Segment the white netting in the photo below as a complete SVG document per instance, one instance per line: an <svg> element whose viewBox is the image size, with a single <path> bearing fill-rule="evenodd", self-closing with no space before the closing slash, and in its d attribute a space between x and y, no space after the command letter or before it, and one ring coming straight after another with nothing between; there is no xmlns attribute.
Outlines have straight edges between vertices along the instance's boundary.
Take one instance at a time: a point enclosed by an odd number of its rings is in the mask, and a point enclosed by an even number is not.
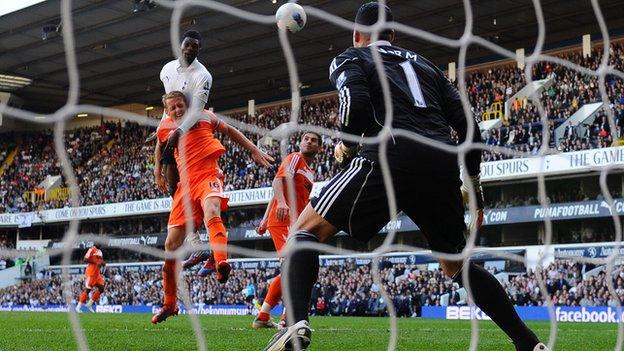
<svg viewBox="0 0 624 351"><path fill-rule="evenodd" d="M64 144L64 133L66 121L78 113L88 113L116 117L146 125L156 126L157 122L142 116L114 109L88 105L78 105L80 81L77 67L71 8L71 0L61 0L62 33L70 85L66 105L44 120L37 118L39 114L4 106L0 113L34 123L54 123L54 141L64 174L71 189L71 204L79 207L79 187ZM459 49L458 66L458 85L468 123L474 123L466 91L465 71L467 49L471 45L479 45L507 58L516 59L515 53L473 34L474 17L470 0L463 0L466 23L463 35L457 41L399 23L385 21L385 13L380 13L380 21L371 28L374 40L381 30L390 28L407 35L441 45ZM467 141L455 147L442 144L404 130L396 130L391 127L393 117L388 85L378 52L372 50L383 88L386 114L382 132L376 137L362 139L358 136L341 135L342 138L365 143L380 143L380 161L388 194L390 214L392 218L397 211L396 199L391 180L392 176L384 150L392 135L409 137L419 142L456 153L460 162L464 161L466 153L475 148L486 149L486 145L476 145ZM559 58L542 54L546 27L540 0L533 0L538 27L538 36L531 55L526 57L525 78L529 85L532 81L532 67L540 61L555 63L593 77L598 77L602 101L609 104L605 83L607 73L624 80L624 74L609 65L609 34L597 0L590 1L602 34L604 52L598 70L592 70ZM174 56L179 57L180 22L184 12L192 6L202 7L254 22L270 25L275 23L274 15L260 15L214 1L186 0L170 1L159 0L158 5L172 9L171 28L171 42ZM288 67L292 96L291 125L283 132L287 134L306 130L336 137L336 131L317 126L298 123L301 101L296 63L286 32L278 31L280 41ZM397 343L397 318L392 299L381 283L378 261L383 254L395 251L412 251L420 248L393 244L397 230L391 226L383 244L366 256L373 258L373 276L388 304L390 331L388 350L395 350ZM79 219L71 221L63 239L64 249L50 250L51 255L62 254L62 280L70 282L69 267L73 243L85 239L101 243L108 241L106 236L78 236ZM611 276L619 251L622 234L620 220L616 211L612 211L615 230L615 249L606 259L589 259L578 257L577 261L588 261L607 265L607 276ZM314 7L305 7L308 17L315 17L351 31L353 22ZM536 274L550 314L550 334L547 345L553 349L557 336L557 326L553 306L541 274ZM472 230L467 240L468 244L462 254L452 255L433 252L433 256L438 258L467 260L475 251L476 230ZM88 342L75 312L70 307L69 314L71 324L79 349L88 350ZM183 258L193 249L185 245L173 255L167 255L162 251L146 247L133 247L132 250L163 258ZM283 254L288 255L295 250L311 247L330 254L355 254L355 252L321 244L290 247ZM210 348L204 337L198 317L189 313L199 350ZM607 186L606 177L615 167L609 166L602 169L600 179L601 192L609 205L614 209L614 201ZM221 116L224 120L244 131L264 136L269 130L243 124L232 118ZM229 252L252 257L272 257L272 253L260 252L230 245ZM539 202L546 208L547 202L545 177L543 173L537 177ZM545 251L552 242L552 228L549 212L545 211ZM545 127L538 156L545 156L549 151L550 130ZM476 350L479 336L477 320L473 318L470 350ZM548 120L538 96L534 94L532 99L539 112L543 125L548 125ZM494 147L494 151L507 155L527 157L531 155L501 147ZM624 326L620 320L615 350L622 349ZM70 306L72 297L71 284L64 284L64 301ZM503 253L495 255L527 264L524 257ZM611 130L616 131L613 113L610 109L606 109ZM619 301L611 279L606 279L610 294ZM24 252L1 250L4 256L18 257ZM183 304L191 305L186 289L181 289ZM476 200L472 195L469 208L472 215L476 214ZM178 285L183 286L182 274L178 274ZM284 300L289 301L288 289L284 289ZM281 154L286 155L286 145L282 143ZM542 253L538 266L546 259ZM618 301L617 312L621 316L621 307ZM464 277L466 277L468 265L464 265ZM468 282L465 278L464 284L470 292ZM473 184L467 184L473 194ZM546 166L542 157L542 170ZM472 135L468 135L466 140L472 140Z"/></svg>

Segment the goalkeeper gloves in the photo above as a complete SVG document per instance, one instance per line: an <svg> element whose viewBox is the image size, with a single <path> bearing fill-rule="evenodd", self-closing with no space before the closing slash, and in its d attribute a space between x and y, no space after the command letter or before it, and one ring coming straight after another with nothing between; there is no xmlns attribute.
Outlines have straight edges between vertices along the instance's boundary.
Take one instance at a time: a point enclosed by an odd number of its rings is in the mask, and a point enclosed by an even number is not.
<svg viewBox="0 0 624 351"><path fill-rule="evenodd" d="M480 180L480 176L478 175L476 176L470 176L469 179L472 184L477 205L477 213L476 217L471 214L471 218L468 229L472 232L472 230L478 230L482 226L484 219L484 200L483 191ZM465 181L462 182L461 190L464 206L468 206L469 204L471 193Z"/></svg>
<svg viewBox="0 0 624 351"><path fill-rule="evenodd" d="M347 147L341 140L335 147L334 152L334 156L339 166L342 167L350 163L353 158L359 150L358 146Z"/></svg>

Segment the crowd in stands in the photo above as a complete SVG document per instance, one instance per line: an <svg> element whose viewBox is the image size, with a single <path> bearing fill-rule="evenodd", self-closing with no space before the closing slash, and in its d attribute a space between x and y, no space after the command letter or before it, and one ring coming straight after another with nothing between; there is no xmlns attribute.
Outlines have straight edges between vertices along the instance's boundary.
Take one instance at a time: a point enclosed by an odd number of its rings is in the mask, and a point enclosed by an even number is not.
<svg viewBox="0 0 624 351"><path fill-rule="evenodd" d="M550 147L561 152L565 152L607 147L622 136L621 132L624 127L624 81L613 76L606 76L606 92L609 100L607 106L613 113L615 129L612 133L605 111L599 111L592 122L565 128L565 133L559 140L555 140L554 129L560 126L584 104L602 101L597 78L563 66L547 62L540 62L533 66L532 80L551 79L552 83L540 96L550 133ZM511 100L510 116L507 117L509 125L487 131L485 138L488 145L502 146L527 154L536 155L542 143L543 127L536 105L526 98L520 99ZM509 101L518 90L526 85L524 71L512 65L488 70L487 73L479 72L472 73L468 78L468 95L477 119L492 103ZM579 51L567 52L556 56L591 70L596 70L602 59L602 48L592 50L592 57L583 57ZM616 43L610 46L609 64L620 71L624 70L624 44ZM492 161L514 157L496 152L484 152L483 161Z"/></svg>
<svg viewBox="0 0 624 351"><path fill-rule="evenodd" d="M67 149L80 189L80 205L90 205L158 198L164 196L154 185L153 175L154 163L154 142L144 142L152 132L151 128L132 123L106 123L99 127L83 128L65 132ZM22 196L25 192L34 190L49 175L62 175L59 161L56 156L51 131L20 134L19 155L0 179L0 212L22 212L68 206L69 200L39 200L34 202ZM244 149L227 138L220 137L227 150L219 162L225 174L225 191L270 186L280 161L280 148L277 142L263 148L276 158L277 165L272 168L257 167ZM313 101L303 101L299 122L334 128L337 104L335 97ZM253 126L272 129L290 119L290 106L260 109L256 116L236 115L236 119ZM334 144L333 139L324 135L320 152L312 166L317 172L317 181L327 180L336 172L337 168L332 157ZM287 145L287 152L295 151L300 134L292 135ZM258 135L247 132L247 136L254 141L258 139ZM9 146L2 146L4 153L10 152Z"/></svg>
<svg viewBox="0 0 624 351"><path fill-rule="evenodd" d="M6 256L3 257L1 250L7 250L14 249L14 244L10 241L8 236L4 234L1 235L0 236L0 270L4 269L9 268L14 265L14 261L10 257Z"/></svg>
<svg viewBox="0 0 624 351"><path fill-rule="evenodd" d="M440 306L443 295L448 294L448 305L465 304L455 283L439 269L429 270L410 264L395 264L383 259L379 266L381 285L374 281L370 265L357 266L353 260L348 260L347 264L320 268L319 279L313 288L310 308L311 314L320 315L381 316L386 315L388 302L383 298L381 288L385 289L396 309L398 316L407 317L420 315L421 306ZM545 299L541 292L538 277L542 280L555 305L568 306L615 306L618 300L607 291L607 279L611 279L620 302L624 304L624 268L617 265L611 277L605 271L582 278L584 274L591 271L596 266L563 260L556 260L543 269L514 275L507 281L501 283L516 306L543 306ZM201 280L191 272L187 272L184 279L191 301L196 304L247 304L250 309L260 304L267 292L267 282L279 273L277 269L235 269L226 285L218 284L213 276ZM106 269L106 286L100 304L145 305L159 305L162 301L162 275L157 265L153 269L141 271L124 270L117 267ZM47 272L38 272L32 280L0 290L0 305L25 304L29 305L64 304L63 284L60 276ZM82 276L74 275L71 282L71 300L73 304L82 287ZM493 274L497 273L495 269L488 268Z"/></svg>
<svg viewBox="0 0 624 351"><path fill-rule="evenodd" d="M82 200L82 205L89 205L130 201L135 200L155 198L162 196L154 185L153 176L153 162L154 144L144 143L151 132L149 128L133 123L127 123L123 126L120 126L115 134L115 139L110 147L103 148L87 162L87 166L76 172L80 187Z"/></svg>
<svg viewBox="0 0 624 351"><path fill-rule="evenodd" d="M527 306L544 305L544 300L540 292L538 276L544 282L545 286L555 305L560 306L608 306L615 307L618 301L624 305L624 267L617 266L612 277L608 278L605 271L588 277L584 279L582 275L595 267L590 264L575 263L570 261L558 260L548 266L540 272L530 270L527 274L514 277L504 284L509 296L517 306ZM608 291L607 280L611 278L618 298L611 295Z"/></svg>
<svg viewBox="0 0 624 351"><path fill-rule="evenodd" d="M277 168L267 168L259 167L253 162L244 149L227 138L221 138L226 150L221 166L225 174L225 191L270 186L275 175ZM338 103L335 97L316 100L303 100L298 121L302 124L308 124L336 130L336 120ZM264 108L258 110L257 114L253 116L246 114L235 114L230 117L249 126L259 127L271 130L282 124L290 121L291 115L290 105ZM323 136L320 151L311 167L316 170L316 181L328 180L337 170L333 156L334 140L327 136ZM269 146L263 146L264 150L276 158L276 167L281 162L280 143L273 143ZM288 141L286 153L296 151L296 146L300 139L301 133L292 134ZM257 140L258 136L247 132L246 135L252 140Z"/></svg>
<svg viewBox="0 0 624 351"><path fill-rule="evenodd" d="M546 199L548 204L557 204L571 202L578 202L596 200L605 200L604 196L600 190L598 189L592 192L584 190L580 188L560 190L550 189L547 184L546 189ZM533 193L513 196L508 196L503 200L498 197L492 196L486 192L485 199L486 208L506 208L524 206L540 205L538 198L537 189ZM615 189L609 189L611 196L615 199L622 198L622 192Z"/></svg>
<svg viewBox="0 0 624 351"><path fill-rule="evenodd" d="M7 168L0 178L0 212L21 212L62 207L68 204L68 200L46 200L32 201L32 198L22 196L27 191L37 192L41 183L49 176L62 176L60 162L56 154L52 132L47 130L42 132L22 133L16 137L18 153L11 166ZM72 168L79 180L88 172L92 172L90 163L96 155L104 150L106 145L120 132L120 124L106 123L99 126L75 129L65 133L65 149L70 159Z"/></svg>
<svg viewBox="0 0 624 351"><path fill-rule="evenodd" d="M566 128L562 138L554 141L554 129L566 123L566 119L586 103L601 101L597 78L548 62L540 62L533 66L532 79L552 79L552 84L540 94L548 122L543 126L536 107L529 99L513 99L506 125L485 131L484 140L487 145L503 147L529 155L536 155L543 143L543 135L546 128L550 131L549 149L564 152L611 146L622 135L621 130L624 125L624 82L612 76L606 76L606 87L610 108L615 118L615 126L609 125L604 111L598 113L592 122ZM163 196L153 184L153 143L144 143L152 129L132 123L107 122L100 126L71 130L65 133L65 144L79 183L81 205L89 205L156 198ZM67 206L67 199L31 201L32 197L22 197L26 191L42 191L37 187L49 175L62 175L50 131L6 134L0 143L0 163L15 146L19 151L15 160L0 177L0 212L20 212ZM526 83L524 71L511 64L470 72L466 78L467 91L473 112L478 118L494 103L510 100ZM227 138L221 138L227 150L220 163L225 173L225 191L269 186L277 168L258 167L242 148ZM273 129L291 119L290 104L259 108L256 114L234 113L229 116L257 130L244 133L255 141L259 138L258 128ZM338 99L333 96L303 101L298 122L335 129ZM317 172L316 181L328 180L337 170L333 157L334 139L323 135L322 148L313 165ZM590 57L583 57L579 51L568 51L557 56L590 69L596 69L602 57L602 49L596 48ZM610 65L619 70L624 70L624 48L621 42L610 46ZM490 149L483 152L483 161L494 161L513 157ZM280 163L280 147L277 142L262 147ZM287 152L295 151L298 135L293 135L287 143Z"/></svg>

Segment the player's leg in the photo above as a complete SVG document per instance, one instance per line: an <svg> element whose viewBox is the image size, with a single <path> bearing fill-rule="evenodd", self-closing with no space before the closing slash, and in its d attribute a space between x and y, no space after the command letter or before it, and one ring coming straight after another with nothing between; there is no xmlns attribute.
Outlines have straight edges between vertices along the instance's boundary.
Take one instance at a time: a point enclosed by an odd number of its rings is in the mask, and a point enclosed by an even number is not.
<svg viewBox="0 0 624 351"><path fill-rule="evenodd" d="M522 351L546 350L537 337L526 325L520 318L501 283L490 273L482 267L471 262L467 262L470 289L475 304L493 320L512 340L517 350ZM463 286L463 261L458 261L440 260L440 265L448 276L452 277L454 281Z"/></svg>
<svg viewBox="0 0 624 351"><path fill-rule="evenodd" d="M276 275L269 285L268 291L262 305L260 312L252 324L252 327L256 329L261 328L276 328L277 326L270 318L270 312L279 302L282 296L281 283L281 275ZM286 242L289 228L286 226L281 226L279 227L269 227L268 230L274 243L275 248L279 254Z"/></svg>
<svg viewBox="0 0 624 351"><path fill-rule="evenodd" d="M76 306L76 312L81 313L82 311L82 307L86 304L91 290L91 286L90 277L86 276L85 275L84 287L79 296L79 301L77 305Z"/></svg>
<svg viewBox="0 0 624 351"><path fill-rule="evenodd" d="M227 242L226 229L221 218L221 207L222 209L224 199L221 197L213 196L209 196L204 199L202 207L204 222L208 232L209 239L216 264L217 279L220 283L224 283L228 280L231 269L230 265L227 261ZM207 269L206 264L211 264L208 260L202 269ZM203 276L206 274L201 272Z"/></svg>
<svg viewBox="0 0 624 351"><path fill-rule="evenodd" d="M302 248L314 243L325 242L340 230L344 230L360 240L367 241L381 229L389 220L388 206L381 172L378 166L364 158L359 157L352 160L348 167L335 176L322 190L318 198L313 198L301 214L289 236L285 250L282 274L283 289L290 327L279 331L270 341L264 351L273 351L284 350L289 344L297 343L305 348L309 345L311 336L308 320L311 292L313 285L318 278L319 262L319 251L313 248Z"/></svg>
<svg viewBox="0 0 624 351"><path fill-rule="evenodd" d="M86 306L91 312L95 312L93 308L93 304L99 304L100 297L102 292L104 291L104 287L105 283L104 278L100 275L96 280L95 290L91 296Z"/></svg>
<svg viewBox="0 0 624 351"><path fill-rule="evenodd" d="M201 271L207 269L209 272L199 273L202 275L205 273L211 273L214 269L214 258L209 250L201 250L194 251L187 259L183 261L182 266L183 269L191 268L202 262L206 261L209 263L207 268L203 268L199 270ZM187 236L186 240L191 246L196 247L200 247L205 243L201 240L200 235L198 230L194 231L194 232Z"/></svg>
<svg viewBox="0 0 624 351"><path fill-rule="evenodd" d="M295 249L298 247L312 243L324 242L338 232L337 228L317 214L309 203L299 217L295 226L296 230L290 234L287 246L297 250L286 254L282 266L282 276L286 276L286 284L283 289L288 289L287 298L284 302L292 319L289 319L290 326L281 330L273 336L264 351L278 351L291 349L293 343L298 345L298 349L305 349L311 343L311 331L308 321L308 316L312 287L318 278L319 264L319 251L314 249Z"/></svg>
<svg viewBox="0 0 624 351"><path fill-rule="evenodd" d="M151 321L154 324L160 323L170 316L177 315L178 311L177 304L177 280L176 273L177 271L175 259L166 259L163 268L163 282L164 298L163 305L159 312L153 316ZM170 226L170 225L165 244L165 252L172 252L181 247L184 241L185 233L185 229L183 225ZM177 211L175 206L172 211L172 215ZM170 215L170 224L172 219ZM182 221L184 218L182 215Z"/></svg>
<svg viewBox="0 0 624 351"><path fill-rule="evenodd" d="M167 182L171 197L173 198L177 190L180 179L175 158L171 155L166 156L163 152L163 157L161 160L163 171ZM210 251L206 250L199 250L192 253L187 259L183 261L182 266L183 269L188 269L202 262L210 257ZM203 244L199 236L199 232L196 230L185 239L193 246L199 247Z"/></svg>
<svg viewBox="0 0 624 351"><path fill-rule="evenodd" d="M416 196L403 207L404 212L417 224L427 238L430 247L433 251L453 254L461 252L465 246L464 229L465 231L464 212L459 183L454 179L446 182L436 179L436 186L407 192ZM523 322L519 317L500 282L492 275L481 267L467 260L470 286L475 304L480 308L512 339L518 351L533 351L539 342L536 336ZM462 269L464 261L457 261L440 259L440 264L445 273L462 286Z"/></svg>

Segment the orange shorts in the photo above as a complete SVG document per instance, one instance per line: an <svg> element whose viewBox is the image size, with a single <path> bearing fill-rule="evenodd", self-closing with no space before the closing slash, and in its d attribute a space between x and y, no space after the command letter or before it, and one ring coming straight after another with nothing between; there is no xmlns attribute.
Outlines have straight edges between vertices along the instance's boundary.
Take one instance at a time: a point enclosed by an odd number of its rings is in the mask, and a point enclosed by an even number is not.
<svg viewBox="0 0 624 351"><path fill-rule="evenodd" d="M105 281L101 274L96 276L85 276L84 286L88 289L92 289L98 286L103 286L105 285Z"/></svg>
<svg viewBox="0 0 624 351"><path fill-rule="evenodd" d="M222 178L218 173L212 172L199 176L191 177L189 181L190 191L179 182L178 189L174 195L172 206L168 222L168 228L177 227L186 227L186 221L184 203L184 196L188 196L190 206L193 219L192 222L196 231L201 225L204 217L203 208L205 200L210 197L216 197L221 199L221 211L227 210L228 206L228 200L223 191L223 183Z"/></svg>
<svg viewBox="0 0 624 351"><path fill-rule="evenodd" d="M269 232L274 243L274 245L278 253L279 254L286 243L288 236L289 230L289 226L272 226L267 229Z"/></svg>

